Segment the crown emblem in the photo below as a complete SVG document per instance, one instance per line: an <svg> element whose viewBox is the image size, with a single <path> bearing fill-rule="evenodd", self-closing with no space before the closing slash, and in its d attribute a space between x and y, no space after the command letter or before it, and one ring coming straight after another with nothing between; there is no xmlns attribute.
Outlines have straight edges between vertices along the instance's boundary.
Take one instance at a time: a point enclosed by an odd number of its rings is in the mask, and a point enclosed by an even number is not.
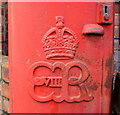
<svg viewBox="0 0 120 115"><path fill-rule="evenodd" d="M78 46L78 43L77 38L74 32L70 29L64 26L64 17L62 16L57 16L56 19L56 27L54 27L51 29L44 35L43 40L43 45L45 46L43 46L46 56L47 59L70 59L74 58L76 50Z"/></svg>

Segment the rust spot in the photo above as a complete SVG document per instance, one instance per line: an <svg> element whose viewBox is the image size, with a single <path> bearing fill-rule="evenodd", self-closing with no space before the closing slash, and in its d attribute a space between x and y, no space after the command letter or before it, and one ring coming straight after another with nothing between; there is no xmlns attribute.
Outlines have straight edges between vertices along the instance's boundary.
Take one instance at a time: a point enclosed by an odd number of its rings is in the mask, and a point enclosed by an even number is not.
<svg viewBox="0 0 120 115"><path fill-rule="evenodd" d="M112 70L113 66L113 62L112 64L113 60L113 55L111 55L107 61L106 64L107 68L108 68L106 81L105 84L106 89L107 88L111 88L112 84L112 78L113 70L112 72L113 68Z"/></svg>
<svg viewBox="0 0 120 115"><path fill-rule="evenodd" d="M89 88L95 91L99 88L98 87L99 83L96 81L92 79L94 78L90 77L88 80L87 85Z"/></svg>
<svg viewBox="0 0 120 115"><path fill-rule="evenodd" d="M96 90L98 89L98 85L95 83L93 83L90 87L91 89Z"/></svg>

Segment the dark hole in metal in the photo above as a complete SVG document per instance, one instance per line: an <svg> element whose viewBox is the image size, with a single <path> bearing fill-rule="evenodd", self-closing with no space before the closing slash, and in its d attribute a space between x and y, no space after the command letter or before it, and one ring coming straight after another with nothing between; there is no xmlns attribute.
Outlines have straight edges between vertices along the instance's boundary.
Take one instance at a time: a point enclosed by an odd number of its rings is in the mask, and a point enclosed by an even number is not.
<svg viewBox="0 0 120 115"><path fill-rule="evenodd" d="M105 13L108 13L108 6L105 6Z"/></svg>

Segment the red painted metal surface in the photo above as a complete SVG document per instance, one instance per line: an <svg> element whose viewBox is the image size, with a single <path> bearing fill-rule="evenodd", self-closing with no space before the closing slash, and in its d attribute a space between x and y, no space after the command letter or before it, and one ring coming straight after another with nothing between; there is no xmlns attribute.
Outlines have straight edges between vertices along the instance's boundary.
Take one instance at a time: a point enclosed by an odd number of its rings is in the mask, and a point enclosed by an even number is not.
<svg viewBox="0 0 120 115"><path fill-rule="evenodd" d="M105 11L105 20L107 17L107 22L110 20L111 23L107 24L102 22L100 17L98 16L101 9L96 10L99 5L99 3L94 2L89 3L79 2L48 2L24 3L11 2L9 5L9 58L10 80L10 105L11 113L110 113L110 104L112 84L113 64L113 3L108 3L110 5L110 12ZM98 23L98 18L101 20ZM106 3L100 3L101 4L108 4Z"/></svg>

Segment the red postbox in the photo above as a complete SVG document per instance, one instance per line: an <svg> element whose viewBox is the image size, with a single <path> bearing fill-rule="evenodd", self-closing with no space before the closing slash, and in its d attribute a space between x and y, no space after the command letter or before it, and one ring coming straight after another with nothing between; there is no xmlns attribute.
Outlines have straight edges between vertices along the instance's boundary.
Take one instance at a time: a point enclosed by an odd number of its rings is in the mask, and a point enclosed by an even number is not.
<svg viewBox="0 0 120 115"><path fill-rule="evenodd" d="M66 1L68 2L10 2L9 5L9 58L10 80L10 107L11 113L110 113L110 105L112 84L113 66L113 2L72 2Z"/></svg>

